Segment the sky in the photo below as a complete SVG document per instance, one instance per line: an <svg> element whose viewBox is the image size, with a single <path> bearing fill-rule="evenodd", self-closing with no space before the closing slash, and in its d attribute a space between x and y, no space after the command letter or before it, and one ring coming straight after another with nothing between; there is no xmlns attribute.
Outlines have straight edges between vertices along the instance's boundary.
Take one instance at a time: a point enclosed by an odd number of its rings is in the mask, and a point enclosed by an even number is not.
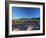
<svg viewBox="0 0 46 38"><path fill-rule="evenodd" d="M40 8L36 8L28 7L12 7L12 18L14 19L25 18L36 18L40 17Z"/></svg>

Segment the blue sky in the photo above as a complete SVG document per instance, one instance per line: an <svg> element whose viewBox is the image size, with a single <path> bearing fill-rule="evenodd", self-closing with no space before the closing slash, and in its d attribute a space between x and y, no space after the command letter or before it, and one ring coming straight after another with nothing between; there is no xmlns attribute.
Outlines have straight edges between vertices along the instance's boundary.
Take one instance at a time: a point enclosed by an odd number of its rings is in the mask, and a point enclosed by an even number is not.
<svg viewBox="0 0 46 38"><path fill-rule="evenodd" d="M40 8L36 8L26 7L12 7L12 15L13 19L16 18L16 19L21 18L35 18L40 17Z"/></svg>

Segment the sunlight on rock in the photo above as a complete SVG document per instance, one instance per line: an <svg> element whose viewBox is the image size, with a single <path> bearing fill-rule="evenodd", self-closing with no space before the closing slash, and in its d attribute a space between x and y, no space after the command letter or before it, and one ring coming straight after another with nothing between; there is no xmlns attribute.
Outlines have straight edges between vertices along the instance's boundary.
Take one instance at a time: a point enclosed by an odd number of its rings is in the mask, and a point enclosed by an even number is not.
<svg viewBox="0 0 46 38"><path fill-rule="evenodd" d="M31 31L32 29L32 27L28 26L27 31Z"/></svg>
<svg viewBox="0 0 46 38"><path fill-rule="evenodd" d="M19 30L21 29L17 28L13 31L21 31Z"/></svg>

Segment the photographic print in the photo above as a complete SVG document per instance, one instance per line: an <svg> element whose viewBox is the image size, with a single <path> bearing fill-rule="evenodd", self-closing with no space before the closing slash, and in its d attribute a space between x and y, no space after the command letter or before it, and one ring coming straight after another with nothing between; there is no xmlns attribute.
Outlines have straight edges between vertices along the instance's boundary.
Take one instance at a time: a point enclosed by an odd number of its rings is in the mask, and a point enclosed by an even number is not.
<svg viewBox="0 0 46 38"><path fill-rule="evenodd" d="M43 24L44 20L43 22L44 18L43 17L44 13L43 15L44 10L43 12L44 7L43 9L44 5L43 7L44 3L34 3L36 4L29 2L18 2L14 1L16 2L12 2L8 3L10 2L7 3L9 8L8 7L9 12L8 10L9 15L8 28L8 35L11 36L19 36L20 34L20 36L33 35L33 34L38 35L44 35L44 25L43 27L44 23Z"/></svg>
<svg viewBox="0 0 46 38"><path fill-rule="evenodd" d="M12 30L15 31L29 31L36 30L40 30L40 8L30 7L18 7L14 6L16 7L12 7Z"/></svg>

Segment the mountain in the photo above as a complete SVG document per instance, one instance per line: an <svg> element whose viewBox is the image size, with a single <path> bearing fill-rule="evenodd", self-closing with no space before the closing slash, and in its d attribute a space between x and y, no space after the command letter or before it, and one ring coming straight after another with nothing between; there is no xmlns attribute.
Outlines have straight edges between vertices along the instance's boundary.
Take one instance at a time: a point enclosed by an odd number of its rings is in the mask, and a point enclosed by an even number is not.
<svg viewBox="0 0 46 38"><path fill-rule="evenodd" d="M41 18L21 18L18 20L36 20Z"/></svg>

